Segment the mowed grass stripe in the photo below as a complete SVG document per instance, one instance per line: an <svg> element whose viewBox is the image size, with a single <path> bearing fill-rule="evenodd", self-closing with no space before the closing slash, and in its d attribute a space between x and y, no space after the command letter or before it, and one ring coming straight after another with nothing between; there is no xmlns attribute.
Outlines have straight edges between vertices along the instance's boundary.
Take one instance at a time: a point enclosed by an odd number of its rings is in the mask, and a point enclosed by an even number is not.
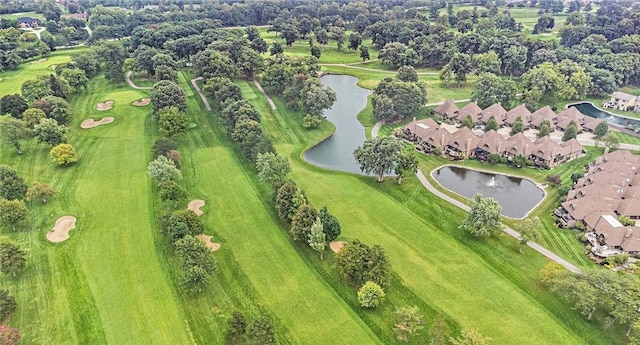
<svg viewBox="0 0 640 345"><path fill-rule="evenodd" d="M160 231L155 228L148 200L151 194L151 182L146 173L149 149L145 138L145 121L151 109L129 106L130 102L143 96L141 92L109 87L103 79L93 81L86 99L115 100L114 108L98 116L116 116L116 121L112 124L80 132L79 136L98 137L90 153L84 152L81 160L73 169L77 169L74 198L82 209L77 221L83 230L71 239L78 242L77 256L100 314L107 342L111 344L190 344L176 292L172 287L155 244L153 232ZM75 111L95 115L95 104L84 101Z"/></svg>

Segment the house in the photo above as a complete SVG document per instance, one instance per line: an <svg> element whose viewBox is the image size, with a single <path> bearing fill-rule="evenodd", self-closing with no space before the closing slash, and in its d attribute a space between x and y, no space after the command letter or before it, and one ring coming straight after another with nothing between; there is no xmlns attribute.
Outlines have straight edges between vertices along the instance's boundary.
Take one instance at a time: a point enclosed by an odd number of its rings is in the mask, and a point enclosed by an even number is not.
<svg viewBox="0 0 640 345"><path fill-rule="evenodd" d="M502 148L506 140L505 138L494 130L489 130L480 137L475 150L475 157L483 161L487 159L488 155L492 154L496 154L500 155L504 152Z"/></svg>
<svg viewBox="0 0 640 345"><path fill-rule="evenodd" d="M557 123L557 114L548 106L543 107L537 110L533 113L531 115L530 127L537 129L539 129L543 121L548 121L550 124L550 128L554 128Z"/></svg>
<svg viewBox="0 0 640 345"><path fill-rule="evenodd" d="M561 148L559 144L553 141L550 137L546 136L536 140L533 144L534 146L528 158L530 160L538 167L549 168L553 168L561 159L560 152Z"/></svg>
<svg viewBox="0 0 640 345"><path fill-rule="evenodd" d="M35 18L27 17L19 17L18 19L17 17L18 25L22 28L36 28L42 25L42 23L39 19Z"/></svg>
<svg viewBox="0 0 640 345"><path fill-rule="evenodd" d="M458 113L459 109L452 100L447 100L431 112L432 115L439 117L445 120L452 120L456 118Z"/></svg>
<svg viewBox="0 0 640 345"><path fill-rule="evenodd" d="M604 121L605 120L596 119L598 118L585 117L584 122L582 125L582 129L585 131L593 133L595 129L600 123Z"/></svg>
<svg viewBox="0 0 640 345"><path fill-rule="evenodd" d="M521 155L528 158L533 148L533 143L522 133L518 133L508 138L506 144L505 142L504 150L502 155L510 161L516 156Z"/></svg>
<svg viewBox="0 0 640 345"><path fill-rule="evenodd" d="M403 127L402 131L402 135L404 139L412 142L418 142L420 137L424 136L429 131L434 129L439 128L439 124L437 124L432 118L426 118L428 119L415 120Z"/></svg>
<svg viewBox="0 0 640 345"><path fill-rule="evenodd" d="M507 112L501 105L500 103L495 103L482 111L480 115L480 122L486 125L489 120L493 115L498 125L498 127L502 127L506 118Z"/></svg>
<svg viewBox="0 0 640 345"><path fill-rule="evenodd" d="M444 152L450 156L456 159L462 159L467 158L472 156L476 147L479 141L477 136L467 127L463 127L458 130L450 135L446 143Z"/></svg>
<svg viewBox="0 0 640 345"><path fill-rule="evenodd" d="M619 222L617 218L612 215L602 215L594 228L594 232L599 246L604 248L594 248L593 252L597 255L608 256L604 251L609 251L614 255L617 253L625 252L631 255L638 255L640 252L640 227L630 227L624 226Z"/></svg>
<svg viewBox="0 0 640 345"><path fill-rule="evenodd" d="M569 107L557 115L557 119L556 128L562 131L566 130L566 129L572 121L576 124L576 128L578 133L582 132L582 126L585 122L585 116L578 110L574 107Z"/></svg>
<svg viewBox="0 0 640 345"><path fill-rule="evenodd" d="M559 154L562 158L561 159L561 163L567 162L574 159L579 158L584 156L586 152L584 146L578 142L578 141L574 138L560 144L560 149Z"/></svg>
<svg viewBox="0 0 640 345"><path fill-rule="evenodd" d="M482 109L478 106L476 102L471 102L459 109L458 114L456 117L456 122L460 123L468 116L470 117L472 122L473 126L477 126L481 124L480 117L482 113Z"/></svg>
<svg viewBox="0 0 640 345"><path fill-rule="evenodd" d="M529 128L529 124L531 120L532 113L528 110L523 103L507 112L505 117L504 124L511 127L518 117L522 118L523 126L525 130Z"/></svg>
<svg viewBox="0 0 640 345"><path fill-rule="evenodd" d="M402 135L404 139L417 143L417 149L426 153L433 153L438 149L443 150L446 140L450 134L446 129L442 128L431 118L415 121L406 125L402 130Z"/></svg>
<svg viewBox="0 0 640 345"><path fill-rule="evenodd" d="M617 91L613 93L609 102L608 101L608 106L614 109L626 111L627 110L634 110L636 105L638 101L638 96L636 96L622 92Z"/></svg>

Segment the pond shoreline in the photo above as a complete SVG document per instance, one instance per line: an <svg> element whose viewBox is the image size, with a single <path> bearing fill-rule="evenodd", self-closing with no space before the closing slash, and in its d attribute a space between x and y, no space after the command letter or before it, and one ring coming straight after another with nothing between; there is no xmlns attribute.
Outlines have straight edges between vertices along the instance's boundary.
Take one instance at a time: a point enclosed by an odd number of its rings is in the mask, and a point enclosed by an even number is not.
<svg viewBox="0 0 640 345"><path fill-rule="evenodd" d="M565 105L564 109L568 109L569 107L578 105L583 104L589 104L598 110L606 113L612 116L630 120L640 121L640 118L635 117L631 117L614 113L608 111L604 108L598 106L592 102L590 101L578 101L580 102L576 102ZM614 124L613 124L615 126L619 126Z"/></svg>
<svg viewBox="0 0 640 345"><path fill-rule="evenodd" d="M528 177L516 175L508 173L497 172L489 170L473 168L453 163L441 165L435 168L430 172L430 176L438 185L440 187L447 191L452 193L466 200L471 200L471 199L452 190L442 185L434 175L437 171L447 167L452 167L474 171L482 173L490 174L495 175L500 175L508 177L518 178L529 181L537 188L542 191L543 195L542 199L535 204L524 216L520 217L512 217L502 214L502 216L510 219L521 220L528 217L530 213L531 213L546 200L549 195L546 190L546 186L537 182L532 179Z"/></svg>

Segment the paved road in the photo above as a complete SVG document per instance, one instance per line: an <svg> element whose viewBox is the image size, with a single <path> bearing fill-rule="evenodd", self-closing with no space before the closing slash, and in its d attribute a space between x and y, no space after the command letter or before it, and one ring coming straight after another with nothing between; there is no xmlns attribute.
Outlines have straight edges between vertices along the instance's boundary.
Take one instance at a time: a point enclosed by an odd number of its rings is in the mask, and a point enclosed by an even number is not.
<svg viewBox="0 0 640 345"><path fill-rule="evenodd" d="M265 91L258 81L254 78L253 81L254 84L266 99L270 105L272 109L273 110L277 110L277 108L275 104L268 94Z"/></svg>
<svg viewBox="0 0 640 345"><path fill-rule="evenodd" d="M126 80L130 87L140 90L149 90L153 88L151 87L143 87L135 85L131 79L132 71L128 71L126 75Z"/></svg>
<svg viewBox="0 0 640 345"><path fill-rule="evenodd" d="M441 192L434 187L419 169L416 174L416 175L423 186L430 192L453 205L466 211L470 210L469 206ZM527 245L541 254L553 261L561 265L572 272L579 273L580 269L556 254L534 242L528 242ZM512 229L507 227L503 227L503 232L514 238L519 240L521 236L519 233ZM383 121L378 121L372 129L372 137L376 137L378 134L378 129L383 125Z"/></svg>
<svg viewBox="0 0 640 345"><path fill-rule="evenodd" d="M197 77L199 78L192 79L191 82L197 92L201 98L204 104L207 111L211 111L212 109L207 99L201 90L197 83L198 80L202 80L203 78L201 77Z"/></svg>

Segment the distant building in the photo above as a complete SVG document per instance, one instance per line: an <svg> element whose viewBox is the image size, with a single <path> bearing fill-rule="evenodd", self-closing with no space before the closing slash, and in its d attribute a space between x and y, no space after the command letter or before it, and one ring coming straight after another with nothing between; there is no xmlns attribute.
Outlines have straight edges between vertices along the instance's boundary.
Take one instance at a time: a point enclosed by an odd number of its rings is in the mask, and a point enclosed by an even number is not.
<svg viewBox="0 0 640 345"><path fill-rule="evenodd" d="M22 28L34 28L38 27L42 25L42 23L39 19L35 18L27 17L19 17L20 18L17 18L19 27Z"/></svg>
<svg viewBox="0 0 640 345"><path fill-rule="evenodd" d="M602 105L605 107L615 109L615 110L632 111L632 110L637 112L640 111L640 107L636 106L640 103L640 96L636 96L622 92L614 92L611 97L610 101L606 102Z"/></svg>

